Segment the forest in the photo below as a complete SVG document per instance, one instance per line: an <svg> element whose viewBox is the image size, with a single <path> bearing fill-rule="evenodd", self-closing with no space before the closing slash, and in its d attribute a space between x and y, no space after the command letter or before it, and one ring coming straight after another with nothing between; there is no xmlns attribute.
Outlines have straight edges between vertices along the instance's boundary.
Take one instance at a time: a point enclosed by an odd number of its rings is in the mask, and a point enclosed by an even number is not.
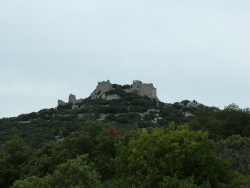
<svg viewBox="0 0 250 188"><path fill-rule="evenodd" d="M77 105L85 107L72 110L72 103L49 109L43 109L38 112L33 112L29 114L22 114L17 117L0 119L0 187L7 188L59 188L82 187L113 188L117 187L126 188L130 187L189 188L247 188L250 184L250 109L240 109L236 104L227 105L223 110L186 100L172 104L150 99L145 96L140 96L136 93L125 93L120 85L116 85L115 90L110 90L106 94L116 94L122 97L118 100L109 100L87 98Z"/></svg>

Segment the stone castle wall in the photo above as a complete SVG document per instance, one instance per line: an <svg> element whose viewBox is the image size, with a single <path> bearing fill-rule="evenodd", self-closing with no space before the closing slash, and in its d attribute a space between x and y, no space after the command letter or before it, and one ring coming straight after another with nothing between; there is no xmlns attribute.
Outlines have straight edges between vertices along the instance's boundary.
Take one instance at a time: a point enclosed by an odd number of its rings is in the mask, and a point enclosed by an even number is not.
<svg viewBox="0 0 250 188"><path fill-rule="evenodd" d="M70 94L69 97L69 102L72 102L73 104L77 103L81 103L82 101L82 99L76 99L76 96L72 94Z"/></svg>
<svg viewBox="0 0 250 188"><path fill-rule="evenodd" d="M138 80L134 80L136 81L133 81L132 87L128 89L124 89L125 92L130 93L134 91L137 91L138 95L143 96L147 96L151 98L154 98L158 100L156 92L156 87L155 89L152 83L147 84L142 82ZM96 99L100 98L108 100L113 100L120 99L120 96L119 96L115 94L106 96L105 92L106 93L109 90L114 88L108 79L107 81L99 82L95 90L90 95L92 99ZM78 108L78 106L74 104L83 102L82 101L82 99L76 99L76 96L70 93L68 102L74 103L73 104L72 108ZM67 104L63 101L61 100L58 100L58 105L63 105Z"/></svg>
<svg viewBox="0 0 250 188"><path fill-rule="evenodd" d="M64 101L60 100L58 100L58 105L65 105L66 103Z"/></svg>
<svg viewBox="0 0 250 188"><path fill-rule="evenodd" d="M108 81L98 82L98 84L96 88L91 94L92 95L90 95L92 99L96 99L100 97L100 96L105 94L105 92L113 88L113 87L109 80Z"/></svg>
<svg viewBox="0 0 250 188"><path fill-rule="evenodd" d="M132 88L123 90L128 93L130 92L137 91L138 93L138 95L143 96L147 96L151 98L156 98L157 100L156 87L155 89L152 83L148 84L142 83L142 82L138 80L134 80L136 81L133 81Z"/></svg>
<svg viewBox="0 0 250 188"><path fill-rule="evenodd" d="M147 97L158 99L157 97L156 90L153 85L152 83L148 84L142 83L142 82L138 80L134 80L136 81L133 81L132 88L126 89L124 89L125 92L130 93L134 91L137 91L138 95L143 96L149 96ZM105 95L105 92L113 88L112 85L109 80L108 81L98 82L98 84L95 90L92 92L91 97L93 99L101 98L110 100L111 99L117 99L120 97L110 97Z"/></svg>
<svg viewBox="0 0 250 188"><path fill-rule="evenodd" d="M69 97L68 103L69 102L73 103L72 109L74 109L76 105L74 104L79 103L83 102L82 101L82 99L76 99L76 96L72 94L70 94ZM60 100L58 100L58 106L61 105L65 105L66 103L64 101Z"/></svg>

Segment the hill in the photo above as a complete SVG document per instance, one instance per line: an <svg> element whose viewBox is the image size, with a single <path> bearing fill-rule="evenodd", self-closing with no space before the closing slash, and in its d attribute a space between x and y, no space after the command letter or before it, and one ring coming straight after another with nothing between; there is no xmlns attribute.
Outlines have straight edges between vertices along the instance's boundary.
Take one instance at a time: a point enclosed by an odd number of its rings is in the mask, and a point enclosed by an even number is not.
<svg viewBox="0 0 250 188"><path fill-rule="evenodd" d="M0 143L3 144L8 140L9 140L16 134L23 139L27 145L37 148L50 141L64 137L69 136L71 133L82 130L84 122L91 121L99 121L108 122L117 127L129 130L132 127L136 124L141 128L152 127L164 127L168 126L169 122L174 122L178 125L186 123L193 119L200 106L205 106L194 101L190 101L186 100L172 104L161 102L154 94L154 97L142 94L144 93L142 91L140 96L137 90L131 92L127 92L124 90L132 87L128 85L123 86L116 84L111 85L106 88L102 86L109 82L103 82L98 85L96 90L88 98L76 100L75 96L71 94L67 103L60 100L59 99L57 108L43 109L37 112L33 112L29 114L22 114L17 117L9 118L4 118L0 120ZM99 92L99 96L95 94ZM114 96L119 96L115 98Z"/></svg>
<svg viewBox="0 0 250 188"><path fill-rule="evenodd" d="M250 109L241 109L235 104L229 105L222 110L214 107L209 107L194 101L183 100L172 104L161 102L158 98L153 84L144 84L139 81L134 81L132 85L124 85L112 84L108 82L99 82L97 87L88 98L78 99L70 93L68 103L59 99L57 108L45 109L27 114L22 114L17 117L0 119L0 187L119 187L187 187L196 188L201 187L205 188L214 187L247 187L250 183Z"/></svg>

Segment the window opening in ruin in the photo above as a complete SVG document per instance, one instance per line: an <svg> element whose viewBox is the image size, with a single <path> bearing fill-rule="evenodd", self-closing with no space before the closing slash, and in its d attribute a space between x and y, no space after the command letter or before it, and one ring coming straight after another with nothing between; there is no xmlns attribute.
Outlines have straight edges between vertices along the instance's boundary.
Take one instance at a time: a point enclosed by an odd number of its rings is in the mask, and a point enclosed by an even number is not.
<svg viewBox="0 0 250 188"><path fill-rule="evenodd" d="M139 88L139 86L136 87Z"/></svg>

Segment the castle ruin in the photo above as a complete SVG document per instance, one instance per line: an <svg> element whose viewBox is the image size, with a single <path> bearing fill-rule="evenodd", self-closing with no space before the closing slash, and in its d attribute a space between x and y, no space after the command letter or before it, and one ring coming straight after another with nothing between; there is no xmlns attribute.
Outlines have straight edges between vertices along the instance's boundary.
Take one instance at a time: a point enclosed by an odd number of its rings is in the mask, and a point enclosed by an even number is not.
<svg viewBox="0 0 250 188"><path fill-rule="evenodd" d="M96 88L91 94L92 95L90 95L92 99L96 99L102 97L100 98L106 99L106 95L105 94L108 90L113 89L113 87L109 80L107 82L103 81L104 82L98 82L98 84Z"/></svg>
<svg viewBox="0 0 250 188"><path fill-rule="evenodd" d="M131 84L131 88L125 89L123 90L127 93L131 93L131 92L135 91L141 96L148 96L148 97L157 99L156 89L153 85L152 83L147 84L142 82L138 80L134 80L132 86ZM121 98L117 95L112 95L106 96L106 94L105 94L108 90L113 89L113 85L111 84L109 80L108 81L98 82L98 84L96 88L92 93L91 95L90 95L92 99L96 99L99 98L111 100L113 99L117 99Z"/></svg>
<svg viewBox="0 0 250 188"><path fill-rule="evenodd" d="M135 91L139 92L138 93L138 95L143 96L148 96L148 97L157 99L156 91L156 87L155 89L152 83L147 84L140 82L142 81L136 80L134 82L133 80L132 88L126 89L123 90L128 93Z"/></svg>
<svg viewBox="0 0 250 188"><path fill-rule="evenodd" d="M69 103L73 103L72 108L73 109L78 109L79 108L77 104L76 106L76 103L81 103L82 101L82 99L76 99L76 96L72 94L69 95L69 100L68 101ZM58 100L58 106L61 105L65 105L66 103L64 101L60 100Z"/></svg>
<svg viewBox="0 0 250 188"><path fill-rule="evenodd" d="M158 100L156 92L156 88L154 87L152 83L147 84L142 82L138 80L134 80L132 85L130 86L131 87L123 90L127 93L130 93L135 91L141 96L147 96L153 99L154 99ZM101 82L99 82L95 90L91 93L90 97L93 99L97 99L101 98L107 100L116 100L121 98L119 95L115 94L106 96L106 92L112 89L114 89L113 85L111 84L109 80ZM70 93L68 102L71 103L73 103L72 109L76 109L79 108L77 104L76 106L76 103L81 103L82 101L82 99L76 99L76 96ZM58 100L58 105L63 105L67 104L63 101L61 100Z"/></svg>

